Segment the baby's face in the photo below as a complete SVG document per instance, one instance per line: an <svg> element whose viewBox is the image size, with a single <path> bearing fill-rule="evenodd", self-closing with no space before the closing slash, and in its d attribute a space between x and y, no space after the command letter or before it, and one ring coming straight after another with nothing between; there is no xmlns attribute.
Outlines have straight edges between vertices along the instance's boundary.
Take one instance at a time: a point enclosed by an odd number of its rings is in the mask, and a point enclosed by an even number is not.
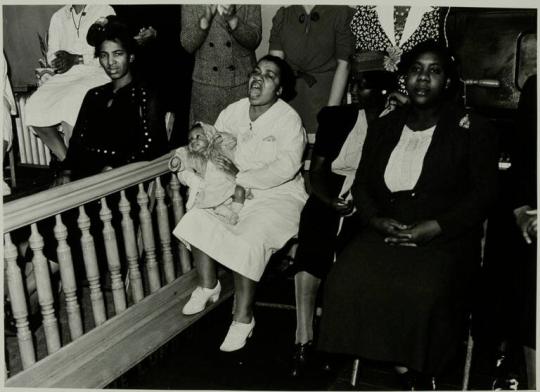
<svg viewBox="0 0 540 392"><path fill-rule="evenodd" d="M195 152L199 152L203 150L208 147L209 143L208 139L205 134L201 127L194 127L190 132L188 136L188 147L190 151Z"/></svg>

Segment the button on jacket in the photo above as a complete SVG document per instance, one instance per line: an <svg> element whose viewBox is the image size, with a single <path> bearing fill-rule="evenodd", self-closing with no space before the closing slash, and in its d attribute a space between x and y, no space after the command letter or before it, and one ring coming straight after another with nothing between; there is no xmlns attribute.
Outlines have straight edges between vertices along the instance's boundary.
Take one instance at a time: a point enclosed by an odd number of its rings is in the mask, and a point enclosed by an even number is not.
<svg viewBox="0 0 540 392"><path fill-rule="evenodd" d="M195 64L192 78L195 82L218 87L232 87L241 85L248 81L248 76L256 62L255 51L261 40L261 11L259 5L238 5L236 11L238 18L238 25L234 32L230 30L229 26L223 17L216 13L208 30L201 30L199 23L200 19L204 14L204 5L184 5L182 9L182 19L181 42L186 51L195 54Z"/></svg>

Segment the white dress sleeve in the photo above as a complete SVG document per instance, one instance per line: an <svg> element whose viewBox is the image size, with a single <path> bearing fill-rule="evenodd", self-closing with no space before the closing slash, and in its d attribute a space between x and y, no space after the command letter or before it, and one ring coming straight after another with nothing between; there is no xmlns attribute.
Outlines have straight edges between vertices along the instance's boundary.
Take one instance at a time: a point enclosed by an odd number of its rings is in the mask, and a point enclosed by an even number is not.
<svg viewBox="0 0 540 392"><path fill-rule="evenodd" d="M55 57L55 53L60 50L60 38L62 33L62 29L60 17L60 12L64 9L62 9L52 15L49 26L48 34L47 49L47 61L50 65L52 61Z"/></svg>

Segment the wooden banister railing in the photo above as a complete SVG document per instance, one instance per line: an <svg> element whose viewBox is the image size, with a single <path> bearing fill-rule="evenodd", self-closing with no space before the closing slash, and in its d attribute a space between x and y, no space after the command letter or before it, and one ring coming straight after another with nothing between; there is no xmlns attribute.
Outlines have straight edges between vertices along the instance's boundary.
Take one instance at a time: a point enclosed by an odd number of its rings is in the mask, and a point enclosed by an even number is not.
<svg viewBox="0 0 540 392"><path fill-rule="evenodd" d="M32 223L77 207L134 185L139 184L167 173L167 164L168 156L166 155L150 162L139 162L127 165L108 172L99 174L82 179L19 199L14 200L4 204L3 227L5 233Z"/></svg>
<svg viewBox="0 0 540 392"><path fill-rule="evenodd" d="M167 171L167 155L150 162L140 162L60 186L40 193L6 203L4 207L4 269L9 297L6 305L12 312L17 337L6 337L7 357L15 363L7 363L8 376L5 386L34 387L101 387L105 386L213 308L213 305L199 315L188 317L182 315L180 309L197 282L186 247L171 236L171 229L183 216L184 208L179 181ZM27 276L23 272L28 264L32 266L39 305L32 307ZM220 302L232 295L232 283L229 277L223 277L224 290ZM51 266L56 263L59 267L60 286L53 283ZM53 226L52 233L42 233L44 219ZM28 237L21 240L20 232L30 228ZM30 322L37 314L41 320L40 326ZM49 259L51 244L55 251L54 260ZM103 290L102 282L110 283L110 290ZM78 272L84 269L84 286ZM80 251L74 254L73 245L80 245ZM31 261L25 251L28 247L31 251ZM137 344L130 344L132 338Z"/></svg>

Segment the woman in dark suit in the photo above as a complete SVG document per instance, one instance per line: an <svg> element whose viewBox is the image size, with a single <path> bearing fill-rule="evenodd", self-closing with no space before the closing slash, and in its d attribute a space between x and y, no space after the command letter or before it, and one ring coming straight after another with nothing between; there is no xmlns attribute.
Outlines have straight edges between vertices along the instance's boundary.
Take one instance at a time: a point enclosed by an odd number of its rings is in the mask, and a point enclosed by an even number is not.
<svg viewBox="0 0 540 392"><path fill-rule="evenodd" d="M414 374L433 376L440 374L459 346L464 295L474 268L479 262L482 225L496 193L497 159L496 138L482 119L452 104L449 99L455 77L455 68L448 50L430 40L415 47L402 61L410 104L398 109L374 123L370 128L352 190L353 200L363 227L342 252L328 277L325 293L319 348L326 351L351 354L365 358L393 363L406 380Z"/></svg>

